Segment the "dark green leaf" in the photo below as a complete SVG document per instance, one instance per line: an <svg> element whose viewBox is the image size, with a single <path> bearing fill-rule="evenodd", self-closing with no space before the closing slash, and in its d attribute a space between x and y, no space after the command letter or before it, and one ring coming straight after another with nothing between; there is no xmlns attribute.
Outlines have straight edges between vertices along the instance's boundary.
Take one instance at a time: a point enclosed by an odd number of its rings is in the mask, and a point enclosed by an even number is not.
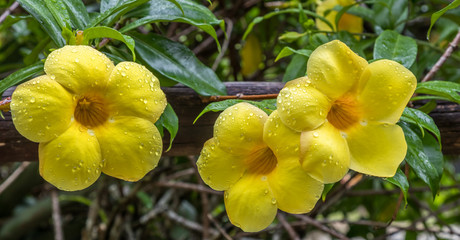
<svg viewBox="0 0 460 240"><path fill-rule="evenodd" d="M76 29L82 30L86 28L90 21L90 18L87 10L85 6L81 0L62 0L64 5L67 9L70 19L73 28Z"/></svg>
<svg viewBox="0 0 460 240"><path fill-rule="evenodd" d="M176 1L182 6L183 11L172 2L168 0L159 0L155 1L151 1L128 14L129 16L136 17L141 18L128 24L119 31L123 33L143 25L155 22L180 22L189 24L199 28L214 38L220 52L220 45L218 41L216 32L212 25L220 25L224 31L225 30L223 21L217 19L211 11L202 5L190 0L180 0Z"/></svg>
<svg viewBox="0 0 460 240"><path fill-rule="evenodd" d="M304 55L297 54L295 55L294 55L291 61L287 67L285 74L283 77L283 82L287 82L306 75L306 69L307 65L308 57Z"/></svg>
<svg viewBox="0 0 460 240"><path fill-rule="evenodd" d="M166 128L170 134L170 144L167 150L165 151L169 151L172 146L173 141L178 132L179 124L178 118L175 112L170 104L168 104L160 118L155 124L159 129L162 134L161 134L163 137L163 128Z"/></svg>
<svg viewBox="0 0 460 240"><path fill-rule="evenodd" d="M2 31L10 27L14 24L22 20L30 19L32 17L30 16L18 16L8 15L5 19L1 24L0 27L0 31Z"/></svg>
<svg viewBox="0 0 460 240"><path fill-rule="evenodd" d="M0 81L0 95L2 95L4 91L13 86L21 83L25 81L30 79L30 78L43 72L43 66L44 66L43 62L39 61L29 66L23 68L11 74L7 77Z"/></svg>
<svg viewBox="0 0 460 240"><path fill-rule="evenodd" d="M409 13L408 4L408 0L377 0L373 5L373 10L374 28L376 33L379 34L385 30L394 30L401 33L404 28L404 24L407 20Z"/></svg>
<svg viewBox="0 0 460 240"><path fill-rule="evenodd" d="M441 177L443 173L444 161L444 157L441 151L440 145L437 141L433 136L429 134L425 134L422 139L423 145L423 150L436 170L439 176Z"/></svg>
<svg viewBox="0 0 460 240"><path fill-rule="evenodd" d="M231 100L226 100L217 102L213 102L207 105L202 111L196 118L194 121L194 123L203 115L208 112L216 112L223 111L229 107L242 102L246 102L251 104L259 108L268 114L268 115L275 110L276 110L276 99L274 99L264 100L259 102L255 101L251 101L239 99L229 99Z"/></svg>
<svg viewBox="0 0 460 240"><path fill-rule="evenodd" d="M145 65L159 78L161 82L166 81L172 81L181 83L193 89L198 93L205 96L216 95L226 95L225 85L219 79L213 70L201 63L189 49L183 45L156 34L143 35L137 34L132 36L136 42L136 52L141 62Z"/></svg>
<svg viewBox="0 0 460 240"><path fill-rule="evenodd" d="M110 22L106 25L109 26L117 19L122 15L127 12L140 5L147 2L149 0L119 0L115 3L109 3L111 7L107 9L103 9L105 10L95 18L89 23L88 28L93 27L101 23L105 20L110 17L109 21Z"/></svg>
<svg viewBox="0 0 460 240"><path fill-rule="evenodd" d="M417 45L414 39L409 37L403 36L396 32L391 30L385 30L376 40L374 50L374 59L388 59L393 60L402 64L407 68L411 67L415 60L417 55Z"/></svg>
<svg viewBox="0 0 460 240"><path fill-rule="evenodd" d="M284 47L280 52L277 57L276 56L275 62L282 58L289 56L295 53L298 54L302 55L308 58L312 52L311 50L302 49L298 50L296 50L290 47Z"/></svg>
<svg viewBox="0 0 460 240"><path fill-rule="evenodd" d="M61 34L62 29L53 16L53 15L43 2L39 1L31 0L18 0L21 6L28 12L37 20L53 41L58 47L62 47L65 45L65 41Z"/></svg>
<svg viewBox="0 0 460 240"><path fill-rule="evenodd" d="M432 192L433 198L435 197L439 188L439 182L442 176L438 174L436 167L430 160L427 154L425 153L423 143L420 136L422 134L416 129L412 129L408 124L403 122L397 123L402 127L408 147L407 154L405 160L411 167L419 178L429 186Z"/></svg>
<svg viewBox="0 0 460 240"><path fill-rule="evenodd" d="M399 187L403 193L404 198L405 202L405 205L407 205L407 195L409 187L409 183L406 176L405 175L401 170L402 169L398 169L396 173L393 177L385 179L389 182Z"/></svg>
<svg viewBox="0 0 460 240"><path fill-rule="evenodd" d="M108 27L102 26L97 26L99 27L94 27L84 30L83 35L84 37L83 44L87 45L89 41L89 40L97 38L110 38L115 39L121 41L126 44L126 45L131 51L133 55L133 61L135 61L135 54L134 47L135 49L135 44L134 40L130 37L122 34L116 30Z"/></svg>
<svg viewBox="0 0 460 240"><path fill-rule="evenodd" d="M68 12L65 6L62 1L50 0L44 0L45 5L54 17L57 23L60 27L61 29L65 29L67 26L71 26L69 13Z"/></svg>
<svg viewBox="0 0 460 240"><path fill-rule="evenodd" d="M431 23L427 33L427 39L429 39L431 30L433 26L440 17L447 11L451 9L454 9L460 6L460 0L455 0L442 9L432 14L431 19Z"/></svg>
<svg viewBox="0 0 460 240"><path fill-rule="evenodd" d="M460 104L460 94L459 96L460 88L460 84L458 83L446 81L429 81L427 82L419 83L416 88L415 92L419 94L428 94L440 97L447 100L455 102L459 104ZM415 97L411 100L416 99ZM417 96L420 97L422 96Z"/></svg>
<svg viewBox="0 0 460 240"><path fill-rule="evenodd" d="M422 135L423 137L424 133L423 128L427 129L429 131L435 135L440 145L441 143L441 137L440 132L436 124L432 118L430 116L423 112L417 109L412 108L408 108L406 107L403 112L401 119L403 121L415 124L421 129Z"/></svg>
<svg viewBox="0 0 460 240"><path fill-rule="evenodd" d="M437 107L437 103L435 100L431 100L427 102L427 103L417 109L423 112L428 114L432 111Z"/></svg>
<svg viewBox="0 0 460 240"><path fill-rule="evenodd" d="M30 54L25 57L24 58L24 62L26 65L30 65L37 61L38 59L39 54L42 52L49 43L50 42L50 38L47 36L38 43L34 48Z"/></svg>
<svg viewBox="0 0 460 240"><path fill-rule="evenodd" d="M332 189L335 184L333 183L331 184L324 184L324 186L322 194L322 201L324 202L326 199L328 192Z"/></svg>

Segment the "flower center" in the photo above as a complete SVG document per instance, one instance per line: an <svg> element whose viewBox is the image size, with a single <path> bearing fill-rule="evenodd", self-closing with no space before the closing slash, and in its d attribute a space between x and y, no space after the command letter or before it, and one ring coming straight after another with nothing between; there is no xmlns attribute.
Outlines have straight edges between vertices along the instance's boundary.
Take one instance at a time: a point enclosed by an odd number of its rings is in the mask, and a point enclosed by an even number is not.
<svg viewBox="0 0 460 240"><path fill-rule="evenodd" d="M101 97L92 95L87 95L79 98L74 113L75 120L87 127L95 127L100 125L107 121L109 114L104 101Z"/></svg>
<svg viewBox="0 0 460 240"><path fill-rule="evenodd" d="M327 117L328 121L336 128L342 130L348 129L359 121L361 114L356 101L353 97L349 96L343 96L335 101L332 105Z"/></svg>
<svg viewBox="0 0 460 240"><path fill-rule="evenodd" d="M272 151L269 147L263 147L251 153L251 154L245 161L245 162L248 167L248 171L258 174L267 174L271 172L276 166L277 165L277 161L276 157Z"/></svg>

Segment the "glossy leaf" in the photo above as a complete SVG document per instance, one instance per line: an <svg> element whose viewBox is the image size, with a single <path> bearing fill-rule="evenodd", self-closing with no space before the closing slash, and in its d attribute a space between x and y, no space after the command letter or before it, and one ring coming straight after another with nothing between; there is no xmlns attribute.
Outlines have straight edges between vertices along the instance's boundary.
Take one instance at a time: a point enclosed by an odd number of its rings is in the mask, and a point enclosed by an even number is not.
<svg viewBox="0 0 460 240"><path fill-rule="evenodd" d="M22 8L31 14L40 24L45 31L50 37L53 41L58 47L62 47L65 45L65 41L61 34L61 30L62 30L60 26L56 20L53 15L43 2L39 1L31 0L18 0Z"/></svg>
<svg viewBox="0 0 460 240"><path fill-rule="evenodd" d="M261 102L238 99L229 99L231 100L226 100L217 102L213 102L207 105L202 111L196 118L194 121L194 123L203 115L208 112L218 112L223 111L229 107L242 102L246 102L251 104L259 108L268 114L268 115L275 110L276 110L276 99L272 99L260 101Z"/></svg>
<svg viewBox="0 0 460 240"><path fill-rule="evenodd" d="M283 77L283 82L287 82L306 75L306 70L308 58L307 56L299 54L295 54L297 55L294 55L286 70L285 74Z"/></svg>
<svg viewBox="0 0 460 240"><path fill-rule="evenodd" d="M168 103L163 113L155 124L160 131L160 132L163 137L163 128L167 129L170 135L170 144L167 150L165 151L169 151L171 149L172 145L174 139L177 134L179 126L179 121L177 116L171 105Z"/></svg>
<svg viewBox="0 0 460 240"><path fill-rule="evenodd" d="M43 66L44 66L43 62L39 61L29 66L23 68L11 74L7 77L0 81L0 96L2 95L4 91L13 86L21 83L25 81L30 79L30 78L43 72Z"/></svg>
<svg viewBox="0 0 460 240"><path fill-rule="evenodd" d="M401 190L403 194L405 202L405 205L407 205L407 196L409 187L409 183L407 178L401 169L398 169L396 173L393 177L385 179L389 182L399 187Z"/></svg>
<svg viewBox="0 0 460 240"><path fill-rule="evenodd" d="M102 26L97 26L99 27L94 27L84 30L83 35L84 37L83 44L87 45L89 41L89 40L97 38L110 38L115 39L121 41L126 44L126 45L130 50L132 53L134 62L136 58L135 55L134 47L135 49L135 44L134 40L130 37L122 34L116 30L108 27Z"/></svg>
<svg viewBox="0 0 460 240"><path fill-rule="evenodd" d="M415 40L409 37L403 36L396 32L391 30L387 30L382 33L379 36L376 40L374 50L374 59L388 59L393 60L400 63L406 67L406 68L410 68L415 61L417 54L417 45Z"/></svg>
<svg viewBox="0 0 460 240"><path fill-rule="evenodd" d="M62 0L63 3L67 9L68 14L70 18L70 20L74 29L84 30L90 21L90 18L87 10L85 6L81 0Z"/></svg>
<svg viewBox="0 0 460 240"><path fill-rule="evenodd" d="M458 83L446 81L429 81L427 82L419 83L416 88L415 93L420 94L430 94L440 98L436 98L451 101L460 104L460 84ZM418 96L411 99L412 100L420 100L422 96Z"/></svg>
<svg viewBox="0 0 460 240"><path fill-rule="evenodd" d="M106 25L110 26L113 21L118 18L125 13L142 4L147 2L149 0L119 0L115 3L117 4L110 3L110 8L106 9L102 12L95 18L89 23L88 27L93 27L102 23L102 22L110 17L110 22Z"/></svg>
<svg viewBox="0 0 460 240"><path fill-rule="evenodd" d="M373 5L372 9L373 11L374 27L375 31L379 34L385 30L394 30L401 33L404 28L406 22L409 15L408 2L407 0L376 0Z"/></svg>
<svg viewBox="0 0 460 240"><path fill-rule="evenodd" d="M275 60L275 62L282 58L289 56L295 53L298 54L302 55L308 58L312 52L311 50L303 49L296 50L290 47L284 47L277 56Z"/></svg>
<svg viewBox="0 0 460 240"><path fill-rule="evenodd" d="M457 8L459 5L460 7L460 0L454 0L448 5L442 9L432 14L430 26L427 33L427 39L429 39L432 27L433 27L436 22L446 11Z"/></svg>
<svg viewBox="0 0 460 240"><path fill-rule="evenodd" d="M220 52L220 45L218 41L216 32L212 25L220 25L225 32L225 26L223 20L218 20L210 10L200 4L190 0L178 0L177 2L183 8L178 8L176 3L167 0L159 0L155 1L151 1L128 14L132 17L138 17L139 19L132 22L123 27L120 32L124 33L143 25L155 22L180 22L189 24L199 28L214 38Z"/></svg>
<svg viewBox="0 0 460 240"><path fill-rule="evenodd" d="M412 108L407 108L406 106L400 119L406 122L412 123L418 126L419 126L423 137L424 133L423 129L426 129L435 135L440 145L441 143L441 137L440 132L436 124L432 118L430 116L423 112L419 110Z"/></svg>
<svg viewBox="0 0 460 240"><path fill-rule="evenodd" d="M145 65L159 78L162 83L170 81L181 83L195 90L198 94L206 96L215 95L226 95L225 85L220 80L213 70L206 66L197 59L191 50L183 45L156 34L143 35L134 33L133 37L136 43L136 52L141 62Z"/></svg>
<svg viewBox="0 0 460 240"><path fill-rule="evenodd" d="M71 26L70 17L68 12L65 6L62 1L50 0L45 0L43 1L48 9L54 17L57 23L61 28L61 29L65 29L67 26Z"/></svg>

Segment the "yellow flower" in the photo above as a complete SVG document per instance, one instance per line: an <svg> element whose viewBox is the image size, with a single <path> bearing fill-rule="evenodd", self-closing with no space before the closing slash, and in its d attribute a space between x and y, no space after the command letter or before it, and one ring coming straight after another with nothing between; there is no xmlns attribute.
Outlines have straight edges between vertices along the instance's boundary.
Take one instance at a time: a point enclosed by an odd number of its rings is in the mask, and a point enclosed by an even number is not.
<svg viewBox="0 0 460 240"><path fill-rule="evenodd" d="M355 1L351 0L324 0L326 1L321 1L318 5L316 9L316 13L321 16L325 17L332 25L335 29L332 29L323 21L317 18L316 23L317 28L322 31L347 31L353 33L363 33L363 21L360 17L346 13L343 14L340 19L337 27L335 23L336 16L338 12L332 9L337 5L344 6L344 7L355 3ZM326 13L329 9L329 13Z"/></svg>
<svg viewBox="0 0 460 240"><path fill-rule="evenodd" d="M301 164L306 171L316 179L325 183L330 183L340 180L349 168L361 173L383 177L392 177L406 154L407 147L402 129L395 124L399 119L416 86L415 76L403 66L393 61L387 60L379 60L368 64L366 60L353 53L344 43L336 40L319 47L312 53L307 64L307 77L300 78L290 82L281 90L277 100L279 114L283 123L289 127L301 133Z"/></svg>
<svg viewBox="0 0 460 240"><path fill-rule="evenodd" d="M44 67L45 75L33 79L18 86L12 96L11 110L15 127L24 136L30 140L39 143L39 170L43 178L60 189L71 191L83 189L89 186L97 180L101 172L111 176L129 181L137 181L157 165L162 152L162 139L154 123L161 115L166 105L166 98L160 87L158 79L144 67L132 62L122 62L116 66L103 54L88 46L66 46L52 52L46 60Z"/></svg>
<svg viewBox="0 0 460 240"><path fill-rule="evenodd" d="M276 110L269 117L262 110L248 103L240 103L227 109L221 113L214 126L214 136L206 142L197 163L199 172L204 182L214 189L225 192L224 197L227 214L231 222L245 231L252 232L259 231L267 227L273 221L278 209L291 213L305 213L310 211L314 206L323 190L323 184L315 180L303 171L299 162L299 154L300 134L282 125Z"/></svg>

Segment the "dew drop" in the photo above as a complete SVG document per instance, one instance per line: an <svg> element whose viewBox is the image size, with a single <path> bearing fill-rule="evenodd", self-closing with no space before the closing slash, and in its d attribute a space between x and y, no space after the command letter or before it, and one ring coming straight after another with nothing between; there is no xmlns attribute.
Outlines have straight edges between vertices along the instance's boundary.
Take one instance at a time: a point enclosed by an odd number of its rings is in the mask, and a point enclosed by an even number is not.
<svg viewBox="0 0 460 240"><path fill-rule="evenodd" d="M30 102L31 103L35 103L36 100L35 97L31 97Z"/></svg>
<svg viewBox="0 0 460 240"><path fill-rule="evenodd" d="M314 132L313 135L315 138L319 137L319 133L318 132Z"/></svg>
<svg viewBox="0 0 460 240"><path fill-rule="evenodd" d="M271 202L274 206L277 202L275 198L272 198Z"/></svg>

